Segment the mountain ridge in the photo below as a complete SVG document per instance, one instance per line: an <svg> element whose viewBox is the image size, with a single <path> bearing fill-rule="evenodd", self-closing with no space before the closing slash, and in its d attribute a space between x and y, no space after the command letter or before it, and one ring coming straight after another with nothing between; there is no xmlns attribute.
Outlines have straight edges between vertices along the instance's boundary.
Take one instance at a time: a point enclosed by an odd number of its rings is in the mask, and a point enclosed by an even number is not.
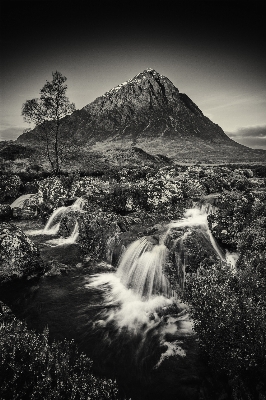
<svg viewBox="0 0 266 400"><path fill-rule="evenodd" d="M219 125L211 121L185 93L181 93L169 79L151 68L147 68L132 78L112 88L81 109L64 118L65 123L62 132L62 137L69 138L73 137L76 145L94 147L98 151L106 151L110 146L118 146L120 151L123 147L136 146L154 155L159 153L169 157L177 157L183 152L187 158L190 151L198 156L208 153L218 154L221 150L225 152L233 150L239 152L252 152L252 149L237 143L228 137ZM36 142L38 138L38 127L31 131L23 134L16 140L20 142Z"/></svg>
<svg viewBox="0 0 266 400"><path fill-rule="evenodd" d="M188 136L199 136L211 139L210 130L214 131L216 135L225 140L230 140L218 125L209 120L198 107L187 95L180 92L167 77L158 73L153 68L148 68L131 79L111 89L83 108L88 114L89 121L88 130L92 130L97 136L105 133L108 137L116 131L121 135L146 136L165 136L163 135L178 137L183 135Z"/></svg>

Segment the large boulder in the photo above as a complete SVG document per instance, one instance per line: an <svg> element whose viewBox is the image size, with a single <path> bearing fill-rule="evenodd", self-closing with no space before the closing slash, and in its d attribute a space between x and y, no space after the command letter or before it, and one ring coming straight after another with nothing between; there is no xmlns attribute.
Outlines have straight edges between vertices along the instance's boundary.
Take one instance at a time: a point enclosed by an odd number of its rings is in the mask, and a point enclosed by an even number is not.
<svg viewBox="0 0 266 400"><path fill-rule="evenodd" d="M79 220L80 230L79 242L83 251L97 260L103 260L111 264L116 265L123 249L123 246L120 239L120 235L125 228L125 223L124 218L113 213L99 212L95 214L92 213L81 215Z"/></svg>
<svg viewBox="0 0 266 400"><path fill-rule="evenodd" d="M12 211L10 205L6 204L0 204L0 221L4 221L10 219L12 216Z"/></svg>
<svg viewBox="0 0 266 400"><path fill-rule="evenodd" d="M124 246L121 239L121 234L128 229L128 224L125 217L110 213L99 211L91 213L75 210L73 210L66 213L61 220L59 232L58 234L63 237L67 237L71 235L76 223L78 223L79 235L77 240L82 252L86 258L90 257L92 260L99 261L105 261L111 264L116 265Z"/></svg>
<svg viewBox="0 0 266 400"><path fill-rule="evenodd" d="M29 219L31 219L37 217L39 209L40 202L43 200L37 195L39 194L24 194L17 199L11 204L12 212L14 218Z"/></svg>
<svg viewBox="0 0 266 400"><path fill-rule="evenodd" d="M166 267L166 272L175 289L178 285L182 290L184 287L186 273L192 274L197 272L199 268L203 267L207 268L219 261L223 255L222 251L215 242L213 237L213 244L211 239L210 234L205 227L193 227L186 226L182 227L171 228L166 237L165 243L169 251L168 263Z"/></svg>
<svg viewBox="0 0 266 400"><path fill-rule="evenodd" d="M5 222L0 225L0 283L4 283L19 278L30 278L36 276L42 272L44 267L37 247L22 231L14 225Z"/></svg>

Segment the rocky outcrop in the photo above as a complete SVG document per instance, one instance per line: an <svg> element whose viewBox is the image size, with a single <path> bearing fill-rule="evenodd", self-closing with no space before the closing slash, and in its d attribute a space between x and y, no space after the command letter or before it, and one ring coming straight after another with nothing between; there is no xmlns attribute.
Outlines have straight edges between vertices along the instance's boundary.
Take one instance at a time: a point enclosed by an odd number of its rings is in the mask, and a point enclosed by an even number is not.
<svg viewBox="0 0 266 400"><path fill-rule="evenodd" d="M20 229L13 225L8 223L2 223L0 226L0 283L8 282L18 278L29 278L37 275L43 271L43 264L39 254L38 248L36 246Z"/></svg>
<svg viewBox="0 0 266 400"><path fill-rule="evenodd" d="M77 241L84 256L87 260L90 259L94 261L105 261L110 264L116 265L123 249L123 244L120 235L128 229L128 224L126 218L118 215L114 213L98 211L96 212L87 212L71 210L65 214L60 223L60 227L58 235L62 237L69 237L73 231L76 223L78 223L78 232L79 232Z"/></svg>
<svg viewBox="0 0 266 400"><path fill-rule="evenodd" d="M151 69L147 69L132 79L112 89L88 105L83 108L87 113L87 131L97 139L99 138L103 139L109 136L116 136L130 137L134 140L138 137L151 137L162 136L176 139L184 136L204 138L211 140L230 140L224 133L220 127L209 120L193 102L186 94L180 94L178 90L168 78Z"/></svg>
<svg viewBox="0 0 266 400"><path fill-rule="evenodd" d="M208 119L188 96L179 92L179 91L168 78L160 74L153 69L148 68L131 79L111 89L102 96L97 98L81 110L76 111L70 116L66 117L66 133L75 132L76 140L84 142L104 140L108 138L116 139L123 138L129 138L134 141L139 137L146 138L163 137L174 139L183 139L184 137L206 139L213 141L235 143L225 135L219 126ZM20 136L18 141L31 141L35 133L31 131Z"/></svg>
<svg viewBox="0 0 266 400"><path fill-rule="evenodd" d="M0 221L4 221L10 219L12 216L12 211L10 205L4 204L0 204Z"/></svg>

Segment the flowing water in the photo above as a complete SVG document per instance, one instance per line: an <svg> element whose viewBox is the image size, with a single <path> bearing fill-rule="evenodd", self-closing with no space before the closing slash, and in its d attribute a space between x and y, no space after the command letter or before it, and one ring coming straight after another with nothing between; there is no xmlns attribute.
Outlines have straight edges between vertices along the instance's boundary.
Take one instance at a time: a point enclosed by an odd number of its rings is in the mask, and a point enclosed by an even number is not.
<svg viewBox="0 0 266 400"><path fill-rule="evenodd" d="M23 195L16 199L10 206L12 209L17 207L18 208L22 208L27 200L28 200L32 197L36 195L32 194L26 194L24 195Z"/></svg>
<svg viewBox="0 0 266 400"><path fill-rule="evenodd" d="M163 270L169 251L167 245L168 237L172 229L180 228L199 227L204 231L218 256L224 260L224 256L208 228L206 212L198 209L191 209L186 212L183 219L171 222L166 228L157 245L152 244L146 237L137 240L128 247L122 257L116 272L91 275L86 269L80 269L65 276L43 277L36 283L28 282L20 287L15 287L16 295L10 292L4 294L6 302L19 317L26 319L30 328L42 330L45 326L49 326L50 334L52 339L74 338L81 349L93 359L96 373L117 379L122 392L133 400L156 400L169 399L190 400L197 399L200 372L192 321L189 316L188 307L180 301L172 291ZM62 207L54 212L43 231L55 231L68 207ZM50 245L61 245L66 253L68 248L67 244L74 243L79 235L77 222L71 236L60 243L60 238L50 240ZM177 240L181 252L184 239L188 232L184 232L183 236ZM81 210L83 202L80 200L70 207ZM169 314L169 307L175 307L175 313ZM185 262L181 266L185 270Z"/></svg>
<svg viewBox="0 0 266 400"><path fill-rule="evenodd" d="M67 207L64 206L60 207L53 211L46 224L44 228L40 230L29 230L24 232L29 236L37 236L42 235L55 236L59 231L61 222L64 216L70 211L76 211L83 212L83 209L87 201L81 197L76 200L73 204ZM69 237L65 238L60 237L58 238L47 240L45 244L52 246L59 246L76 243L79 233L79 228L77 220L72 231Z"/></svg>

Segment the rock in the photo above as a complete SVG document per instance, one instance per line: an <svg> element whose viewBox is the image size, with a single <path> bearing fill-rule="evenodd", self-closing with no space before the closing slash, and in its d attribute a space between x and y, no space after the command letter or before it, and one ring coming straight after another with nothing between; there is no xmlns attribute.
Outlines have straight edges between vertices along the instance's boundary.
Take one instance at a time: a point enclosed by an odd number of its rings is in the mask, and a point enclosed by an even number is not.
<svg viewBox="0 0 266 400"><path fill-rule="evenodd" d="M50 260L52 261L49 261L46 268L48 268L48 272L47 270L44 276L58 276L62 274L67 274L69 269L67 265L61 263L55 260Z"/></svg>
<svg viewBox="0 0 266 400"><path fill-rule="evenodd" d="M113 213L98 212L96 213L83 213L78 216L77 219L79 226L79 235L78 242L85 256L88 255L95 260L103 260L110 264L116 265L124 247L120 238L121 231L120 222L126 218L124 218Z"/></svg>
<svg viewBox="0 0 266 400"><path fill-rule="evenodd" d="M0 204L0 221L4 221L10 219L12 216L12 211L10 205L4 204Z"/></svg>
<svg viewBox="0 0 266 400"><path fill-rule="evenodd" d="M14 225L5 222L0 225L0 283L4 283L19 278L30 278L38 275L43 272L43 263L40 257L38 249L34 243L18 228Z"/></svg>
<svg viewBox="0 0 266 400"><path fill-rule="evenodd" d="M24 193L38 193L39 185L38 181L36 180L33 181L24 183Z"/></svg>
<svg viewBox="0 0 266 400"><path fill-rule="evenodd" d="M213 247L206 229L195 227L180 227L176 228L172 228L168 233L165 243L169 250L169 256L166 271L171 283L175 284L178 282L179 285L183 290L185 278L186 273L196 273L198 268L203 267L201 266L207 267L212 265L220 259L217 253Z"/></svg>
<svg viewBox="0 0 266 400"><path fill-rule="evenodd" d="M37 194L26 194L21 196L17 199L11 204L12 212L14 218L27 219L31 219L37 217L39 210L39 204L41 200Z"/></svg>
<svg viewBox="0 0 266 400"><path fill-rule="evenodd" d="M20 217L22 219L32 219L37 217L38 215L37 207L26 207L21 210Z"/></svg>

